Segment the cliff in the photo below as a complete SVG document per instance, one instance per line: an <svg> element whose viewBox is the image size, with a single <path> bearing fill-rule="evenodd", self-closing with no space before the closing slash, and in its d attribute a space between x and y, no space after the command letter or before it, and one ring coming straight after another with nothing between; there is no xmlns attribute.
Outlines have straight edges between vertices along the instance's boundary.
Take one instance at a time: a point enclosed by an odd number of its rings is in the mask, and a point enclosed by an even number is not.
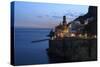
<svg viewBox="0 0 100 67"><path fill-rule="evenodd" d="M80 16L73 21L80 21L81 24L84 24L85 22L85 20L90 19L88 21L89 23L85 26L84 31L91 34L96 35L97 33L97 7L95 6L89 6L87 14L86 14L82 16Z"/></svg>

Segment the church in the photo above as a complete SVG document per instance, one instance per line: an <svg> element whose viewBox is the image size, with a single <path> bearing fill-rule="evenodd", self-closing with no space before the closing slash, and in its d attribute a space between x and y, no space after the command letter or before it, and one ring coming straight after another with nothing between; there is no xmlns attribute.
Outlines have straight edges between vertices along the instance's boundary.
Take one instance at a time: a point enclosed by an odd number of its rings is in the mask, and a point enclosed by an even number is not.
<svg viewBox="0 0 100 67"><path fill-rule="evenodd" d="M62 38L68 35L69 33L69 25L66 20L66 16L63 16L63 20L62 23L61 23L57 26L55 28L55 34L57 38Z"/></svg>

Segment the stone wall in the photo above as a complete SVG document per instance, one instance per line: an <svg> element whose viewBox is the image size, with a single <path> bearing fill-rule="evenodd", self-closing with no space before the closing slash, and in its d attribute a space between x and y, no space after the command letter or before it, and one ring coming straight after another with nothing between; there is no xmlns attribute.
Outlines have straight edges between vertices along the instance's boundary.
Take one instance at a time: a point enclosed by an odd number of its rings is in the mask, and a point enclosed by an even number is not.
<svg viewBox="0 0 100 67"><path fill-rule="evenodd" d="M49 40L49 52L50 52L58 56L59 56L70 59L70 60L74 61L78 61L79 59L79 61L90 60L96 60L97 58L97 39L93 38L95 39L88 39L74 38L65 38L62 40Z"/></svg>

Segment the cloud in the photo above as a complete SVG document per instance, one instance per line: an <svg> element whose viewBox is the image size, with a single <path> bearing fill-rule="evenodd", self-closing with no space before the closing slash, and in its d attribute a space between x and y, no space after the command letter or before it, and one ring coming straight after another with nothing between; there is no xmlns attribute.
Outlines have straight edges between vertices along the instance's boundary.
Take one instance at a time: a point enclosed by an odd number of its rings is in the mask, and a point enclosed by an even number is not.
<svg viewBox="0 0 100 67"><path fill-rule="evenodd" d="M80 14L78 13L68 13L64 15L69 18L74 18L74 19L78 17L78 16L85 15L81 13Z"/></svg>
<svg viewBox="0 0 100 67"><path fill-rule="evenodd" d="M47 17L51 17L49 15L45 15Z"/></svg>
<svg viewBox="0 0 100 67"><path fill-rule="evenodd" d="M72 13L66 13L65 16L75 17L78 16Z"/></svg>
<svg viewBox="0 0 100 67"><path fill-rule="evenodd" d="M52 16L53 18L58 19L63 18L60 16Z"/></svg>
<svg viewBox="0 0 100 67"><path fill-rule="evenodd" d="M37 16L38 18L42 18L44 16Z"/></svg>

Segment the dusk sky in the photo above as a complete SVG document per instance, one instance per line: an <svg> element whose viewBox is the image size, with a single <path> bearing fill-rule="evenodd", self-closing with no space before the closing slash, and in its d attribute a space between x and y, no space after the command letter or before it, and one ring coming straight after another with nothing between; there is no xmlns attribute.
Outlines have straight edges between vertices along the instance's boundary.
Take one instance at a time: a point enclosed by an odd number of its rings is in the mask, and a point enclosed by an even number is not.
<svg viewBox="0 0 100 67"><path fill-rule="evenodd" d="M15 12L14 16L15 20L14 24L15 22L15 27L21 27L36 28L52 28L59 24L61 21L62 23L62 17L65 15L67 19L68 23L69 22L73 20L79 16L82 15L86 14L88 11L88 6L82 5L76 5L62 4L58 4L42 3L26 2L15 2Z"/></svg>

